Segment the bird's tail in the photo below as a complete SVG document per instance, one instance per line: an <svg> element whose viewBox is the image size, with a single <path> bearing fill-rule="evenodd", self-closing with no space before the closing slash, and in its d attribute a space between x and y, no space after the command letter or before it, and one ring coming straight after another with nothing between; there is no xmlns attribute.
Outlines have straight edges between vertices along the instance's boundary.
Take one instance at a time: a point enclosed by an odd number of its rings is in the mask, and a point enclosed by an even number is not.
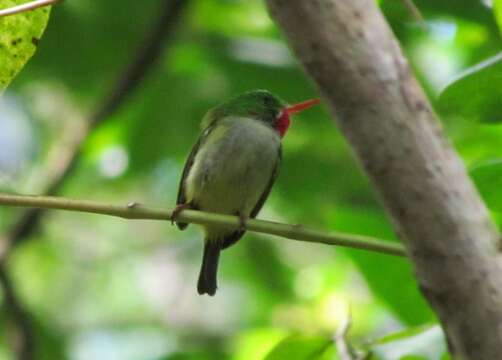
<svg viewBox="0 0 502 360"><path fill-rule="evenodd" d="M211 296L215 294L217 287L217 273L220 251L221 249L220 244L216 241L206 240L205 241L204 248L203 259L197 286L198 293L201 295L206 293Z"/></svg>

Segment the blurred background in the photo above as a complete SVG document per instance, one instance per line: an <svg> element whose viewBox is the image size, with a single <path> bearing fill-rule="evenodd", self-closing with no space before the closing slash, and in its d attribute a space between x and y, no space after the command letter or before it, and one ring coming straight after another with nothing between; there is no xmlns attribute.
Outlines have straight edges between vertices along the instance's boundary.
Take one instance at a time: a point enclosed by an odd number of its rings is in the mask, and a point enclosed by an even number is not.
<svg viewBox="0 0 502 360"><path fill-rule="evenodd" d="M405 259L248 233L238 244L222 253L219 275L219 290L214 298L197 296L196 283L202 252L201 230L195 225L182 233L165 221L129 221L103 216L54 211L42 214L40 224L18 242L5 263L15 294L23 307L35 341L36 359L261 359L281 340L291 334L333 334L350 311L352 318L351 338L357 341L379 337L390 332L436 321L418 291L411 268ZM175 204L178 182L186 156L198 136L200 120L207 109L243 91L260 88L269 90L291 103L319 96L269 17L262 1L246 0L163 1L69 0L53 8L49 24L34 56L0 99L0 191L42 195L50 187L57 195L121 204L134 201L151 206L169 208ZM300 223L324 231L344 231L397 241L388 218L325 106L321 105L296 117L283 143L283 162L280 175L260 218L290 223ZM419 0L415 2L424 19L422 23L401 0L387 0L379 2L434 105L440 92L461 71L501 51L500 34L489 2L473 1ZM501 166L500 127L455 114L453 102L439 109L447 132L465 161L498 220ZM15 312L5 290L0 298L0 359L10 359L17 345ZM24 211L0 207L0 237L11 235ZM130 70L144 56L136 77ZM152 37L158 49L146 50ZM160 20L164 33L154 32Z"/></svg>

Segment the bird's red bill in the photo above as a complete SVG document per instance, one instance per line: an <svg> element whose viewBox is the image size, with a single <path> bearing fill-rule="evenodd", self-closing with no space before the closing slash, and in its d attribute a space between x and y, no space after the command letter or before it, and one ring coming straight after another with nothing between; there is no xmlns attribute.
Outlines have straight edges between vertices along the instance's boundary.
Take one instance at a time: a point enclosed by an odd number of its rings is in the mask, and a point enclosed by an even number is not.
<svg viewBox="0 0 502 360"><path fill-rule="evenodd" d="M297 113L317 104L320 103L320 99L311 99L302 102L285 107L281 113L276 124L276 128L282 138L287 131L290 125L290 115Z"/></svg>
<svg viewBox="0 0 502 360"><path fill-rule="evenodd" d="M286 106L285 110L288 114L292 114L300 112L313 106L320 103L320 99L310 99L287 107Z"/></svg>

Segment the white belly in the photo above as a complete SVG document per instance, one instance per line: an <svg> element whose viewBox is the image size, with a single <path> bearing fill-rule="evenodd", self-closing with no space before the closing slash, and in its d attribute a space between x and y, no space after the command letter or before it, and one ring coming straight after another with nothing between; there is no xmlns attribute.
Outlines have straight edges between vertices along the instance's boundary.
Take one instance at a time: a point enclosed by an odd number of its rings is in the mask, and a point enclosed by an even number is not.
<svg viewBox="0 0 502 360"><path fill-rule="evenodd" d="M195 158L194 163L187 178L186 185L187 201L193 201L201 210L227 214L235 214L239 213L248 216L265 190L277 164L280 144L280 139L276 131L256 120L231 118L221 120L221 124L213 130L199 150Z"/></svg>

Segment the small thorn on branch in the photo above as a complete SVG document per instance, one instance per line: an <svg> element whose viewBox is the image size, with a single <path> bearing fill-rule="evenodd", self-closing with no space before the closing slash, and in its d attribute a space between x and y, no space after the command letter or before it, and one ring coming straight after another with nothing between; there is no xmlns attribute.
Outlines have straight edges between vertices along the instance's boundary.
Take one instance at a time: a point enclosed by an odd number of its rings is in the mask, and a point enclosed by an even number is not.
<svg viewBox="0 0 502 360"><path fill-rule="evenodd" d="M127 208L130 209L137 208L135 207L139 206L139 203L134 201L131 202L130 201L127 205Z"/></svg>

